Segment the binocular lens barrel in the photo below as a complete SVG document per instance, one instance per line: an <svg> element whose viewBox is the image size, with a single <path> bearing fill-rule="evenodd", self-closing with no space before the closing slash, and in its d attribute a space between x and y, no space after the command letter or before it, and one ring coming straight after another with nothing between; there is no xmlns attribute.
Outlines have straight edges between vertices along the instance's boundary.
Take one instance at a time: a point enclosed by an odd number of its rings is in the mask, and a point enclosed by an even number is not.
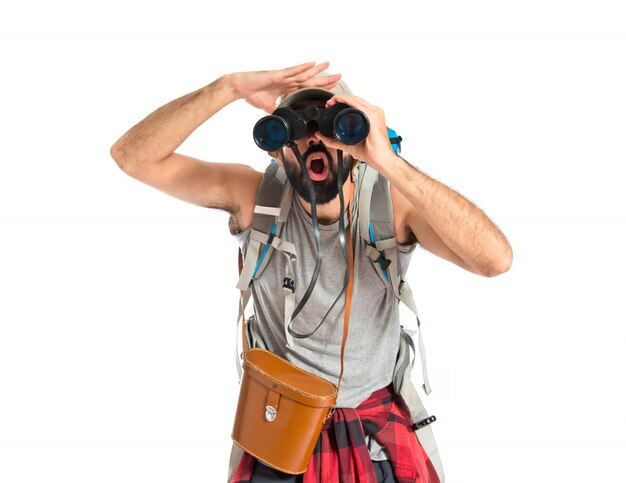
<svg viewBox="0 0 626 483"><path fill-rule="evenodd" d="M334 121L333 131L336 138L343 143L347 145L355 145L363 141L367 136L369 132L369 121L362 112L356 109L346 109L338 114Z"/></svg>
<svg viewBox="0 0 626 483"><path fill-rule="evenodd" d="M289 138L289 128L286 122L281 118L277 116L266 116L258 121L255 126L253 131L255 143L262 149L266 151L274 151L278 150L286 144Z"/></svg>

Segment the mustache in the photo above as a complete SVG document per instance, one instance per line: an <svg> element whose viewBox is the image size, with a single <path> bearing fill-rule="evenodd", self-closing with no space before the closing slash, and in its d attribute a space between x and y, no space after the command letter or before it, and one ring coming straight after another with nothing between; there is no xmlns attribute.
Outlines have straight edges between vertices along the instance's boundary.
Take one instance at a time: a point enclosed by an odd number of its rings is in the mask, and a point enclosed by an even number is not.
<svg viewBox="0 0 626 483"><path fill-rule="evenodd" d="M331 160L333 159L330 153L324 144L315 144L311 146L302 154L303 159L307 159L308 156L313 153L317 152L321 152L327 155L327 159Z"/></svg>

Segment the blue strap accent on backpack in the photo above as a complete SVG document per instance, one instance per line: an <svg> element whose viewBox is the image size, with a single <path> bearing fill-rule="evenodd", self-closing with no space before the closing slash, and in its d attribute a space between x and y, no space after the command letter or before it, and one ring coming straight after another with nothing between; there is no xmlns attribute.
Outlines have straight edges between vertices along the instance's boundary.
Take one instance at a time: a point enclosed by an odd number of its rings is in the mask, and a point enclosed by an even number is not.
<svg viewBox="0 0 626 483"><path fill-rule="evenodd" d="M401 145L402 137L397 134L396 131L388 127L387 128L387 134L395 154L398 154L401 150Z"/></svg>

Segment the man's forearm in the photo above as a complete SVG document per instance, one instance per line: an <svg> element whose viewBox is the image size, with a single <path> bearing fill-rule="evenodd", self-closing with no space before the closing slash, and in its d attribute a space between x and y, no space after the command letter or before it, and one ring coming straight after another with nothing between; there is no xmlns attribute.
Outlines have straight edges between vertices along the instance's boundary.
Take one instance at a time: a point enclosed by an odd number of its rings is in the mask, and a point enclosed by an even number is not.
<svg viewBox="0 0 626 483"><path fill-rule="evenodd" d="M506 238L490 219L477 207L463 196L415 168L399 157L395 157L384 174L390 181L420 212L424 218L445 244L475 270L486 275L493 275L507 271L511 264L512 250Z"/></svg>
<svg viewBox="0 0 626 483"><path fill-rule="evenodd" d="M191 133L221 109L238 98L232 83L232 76L226 75L204 87L170 102L153 112L123 135L111 148L111 155L121 167L129 167L133 165L151 164L158 163L177 149Z"/></svg>

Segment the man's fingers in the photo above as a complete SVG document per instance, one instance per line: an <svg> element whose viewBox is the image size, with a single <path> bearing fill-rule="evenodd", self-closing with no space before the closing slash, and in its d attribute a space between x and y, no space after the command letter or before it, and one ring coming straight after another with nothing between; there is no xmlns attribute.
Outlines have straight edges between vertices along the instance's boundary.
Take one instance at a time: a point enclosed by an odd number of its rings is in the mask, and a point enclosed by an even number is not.
<svg viewBox="0 0 626 483"><path fill-rule="evenodd" d="M280 78L286 92L290 92L298 89L310 87L318 87L328 89L334 88L341 78L341 74L333 74L316 77L318 74L326 70L330 64L328 61L318 64L311 62L284 69L280 73Z"/></svg>
<svg viewBox="0 0 626 483"><path fill-rule="evenodd" d="M290 81L295 82L303 82L314 76L318 73L323 71L329 66L329 62L324 62L318 65L314 62L309 62L311 63L301 64L301 65L286 69L283 74L283 78Z"/></svg>
<svg viewBox="0 0 626 483"><path fill-rule="evenodd" d="M335 86L340 79L342 74L332 74L332 75L317 77L311 79L306 83L307 87L321 87L326 89L330 89Z"/></svg>
<svg viewBox="0 0 626 483"><path fill-rule="evenodd" d="M346 96L339 94L337 94L327 101L327 105L330 107L338 103L342 103L347 104L353 107L358 107L360 103L361 107L363 104L358 102L360 99L355 96Z"/></svg>
<svg viewBox="0 0 626 483"><path fill-rule="evenodd" d="M292 76L289 80L300 83L304 83L313 78L319 73L325 70L329 66L329 62L324 62L312 68L308 69L303 72L299 73L298 75Z"/></svg>
<svg viewBox="0 0 626 483"><path fill-rule="evenodd" d="M363 111L370 112L374 112L381 109L356 96L350 96L336 95L327 101L327 107L331 107L337 103L341 103L349 105L349 106Z"/></svg>
<svg viewBox="0 0 626 483"><path fill-rule="evenodd" d="M282 70L282 77L287 78L295 76L308 69L314 66L317 62L308 62L299 65L283 69Z"/></svg>

